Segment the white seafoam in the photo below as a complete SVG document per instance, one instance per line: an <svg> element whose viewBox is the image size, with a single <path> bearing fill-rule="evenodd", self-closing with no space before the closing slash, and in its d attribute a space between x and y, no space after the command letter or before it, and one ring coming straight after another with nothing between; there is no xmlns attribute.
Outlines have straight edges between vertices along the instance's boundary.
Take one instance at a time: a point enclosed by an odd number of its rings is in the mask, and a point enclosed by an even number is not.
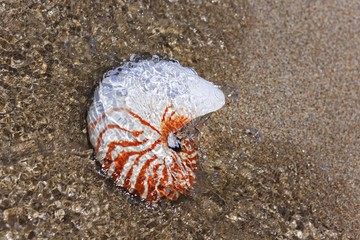
<svg viewBox="0 0 360 240"><path fill-rule="evenodd" d="M167 115L176 110L175 116L184 116L189 119L193 119L217 110L225 104L225 97L221 90L212 83L200 77L191 68L183 67L179 63L165 60L160 61L142 60L136 63L132 62L104 74L104 78L95 92L94 101L88 112L88 124L93 123L111 109L122 107L129 109L160 131L161 120L167 106L172 106ZM134 147L126 147L126 151L140 151L149 148L160 136L157 132L145 125L124 111L116 111L109 114L101 121L95 127L90 133L90 141L96 149L99 134L109 124L115 124L129 130L144 131L144 133L135 138L131 133L117 129L109 129L103 136L97 154L97 159L101 164L108 150L108 143L121 140L130 141L149 139L145 144ZM173 160L170 155L172 150L163 144L158 144L151 152L141 157L137 166L133 166L136 156L131 156L125 165L117 184L121 186L127 173L132 165L133 173L130 182L134 186L136 178L145 162L154 155L158 157L157 161L152 162L150 168L162 161L166 164L159 168L158 173L160 177L163 168L169 166ZM125 149L117 145L111 156L115 159L117 154ZM112 171L115 166L110 166ZM147 172L146 178L150 177ZM148 191L146 188L144 194Z"/></svg>

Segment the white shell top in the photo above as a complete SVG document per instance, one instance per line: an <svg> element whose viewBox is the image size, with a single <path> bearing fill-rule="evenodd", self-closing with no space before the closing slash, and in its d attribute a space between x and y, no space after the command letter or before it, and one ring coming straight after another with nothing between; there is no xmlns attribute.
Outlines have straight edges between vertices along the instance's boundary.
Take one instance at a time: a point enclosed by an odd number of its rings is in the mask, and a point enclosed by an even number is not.
<svg viewBox="0 0 360 240"><path fill-rule="evenodd" d="M114 180L117 184L123 187L147 200L156 201L162 197L166 197L173 200L177 199L180 193L187 193L191 187L195 178L194 170L196 166L197 149L184 149L179 152L172 149L167 143L167 137L178 130L188 122L195 118L217 110L223 106L225 102L224 94L218 87L198 76L193 69L182 66L177 62L162 60L140 60L138 63L130 62L120 67L105 73L102 81L95 92L94 101L88 112L88 127L90 140L97 153L97 159L102 165L104 169Z"/></svg>

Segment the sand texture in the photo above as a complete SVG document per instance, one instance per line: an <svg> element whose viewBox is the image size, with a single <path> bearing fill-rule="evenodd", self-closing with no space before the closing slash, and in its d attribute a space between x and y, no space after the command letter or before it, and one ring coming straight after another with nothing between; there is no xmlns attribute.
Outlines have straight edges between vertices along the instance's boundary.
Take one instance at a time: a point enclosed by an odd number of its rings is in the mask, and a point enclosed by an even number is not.
<svg viewBox="0 0 360 240"><path fill-rule="evenodd" d="M0 5L0 239L360 239L360 15L360 2L356 0L302 1L232 1L228 0L200 1L46 1L16 1L4 0ZM163 53L196 70L200 76L222 87L226 97L226 105L211 116L202 129L199 165L197 180L190 196L184 196L175 202L165 200L158 203L145 202L129 194L102 176L87 137L86 116L94 91L104 72L116 66L136 52Z"/></svg>

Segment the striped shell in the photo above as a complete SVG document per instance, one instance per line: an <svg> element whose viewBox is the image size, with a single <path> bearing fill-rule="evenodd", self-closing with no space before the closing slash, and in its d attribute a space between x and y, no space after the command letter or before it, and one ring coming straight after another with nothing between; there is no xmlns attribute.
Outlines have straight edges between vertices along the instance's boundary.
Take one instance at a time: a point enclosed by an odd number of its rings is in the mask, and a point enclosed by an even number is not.
<svg viewBox="0 0 360 240"><path fill-rule="evenodd" d="M191 137L185 138L180 147L179 141L174 134L187 123L193 119L221 108L225 102L224 94L213 84L198 76L194 70L190 68L182 67L178 62L153 60L141 60L137 63L129 62L120 67L105 73L102 81L96 90L94 96L94 100L88 112L88 129L90 140L97 153L96 157L105 171L114 181L118 185L125 188L130 192L150 201L157 201L163 197L173 200L177 200L180 194L188 194L194 182L197 156L196 144L192 141Z"/></svg>

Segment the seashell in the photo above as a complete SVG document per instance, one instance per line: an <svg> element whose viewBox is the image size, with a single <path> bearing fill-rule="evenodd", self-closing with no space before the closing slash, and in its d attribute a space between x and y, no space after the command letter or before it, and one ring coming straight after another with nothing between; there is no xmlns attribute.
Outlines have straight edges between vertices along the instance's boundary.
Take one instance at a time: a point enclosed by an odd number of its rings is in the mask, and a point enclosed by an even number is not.
<svg viewBox="0 0 360 240"><path fill-rule="evenodd" d="M130 192L150 201L157 201L163 197L173 200L177 200L180 194L188 194L194 182L197 156L197 145L194 136L182 130L185 125L194 119L217 110L225 104L225 97L221 90L212 83L198 76L193 69L182 66L176 61L159 60L156 55L150 60L141 60L137 62L127 62L122 66L109 71L104 74L102 81L95 91L93 102L88 112L88 129L90 141L96 152L96 159L101 163L104 170L114 181L118 185L125 188Z"/></svg>

